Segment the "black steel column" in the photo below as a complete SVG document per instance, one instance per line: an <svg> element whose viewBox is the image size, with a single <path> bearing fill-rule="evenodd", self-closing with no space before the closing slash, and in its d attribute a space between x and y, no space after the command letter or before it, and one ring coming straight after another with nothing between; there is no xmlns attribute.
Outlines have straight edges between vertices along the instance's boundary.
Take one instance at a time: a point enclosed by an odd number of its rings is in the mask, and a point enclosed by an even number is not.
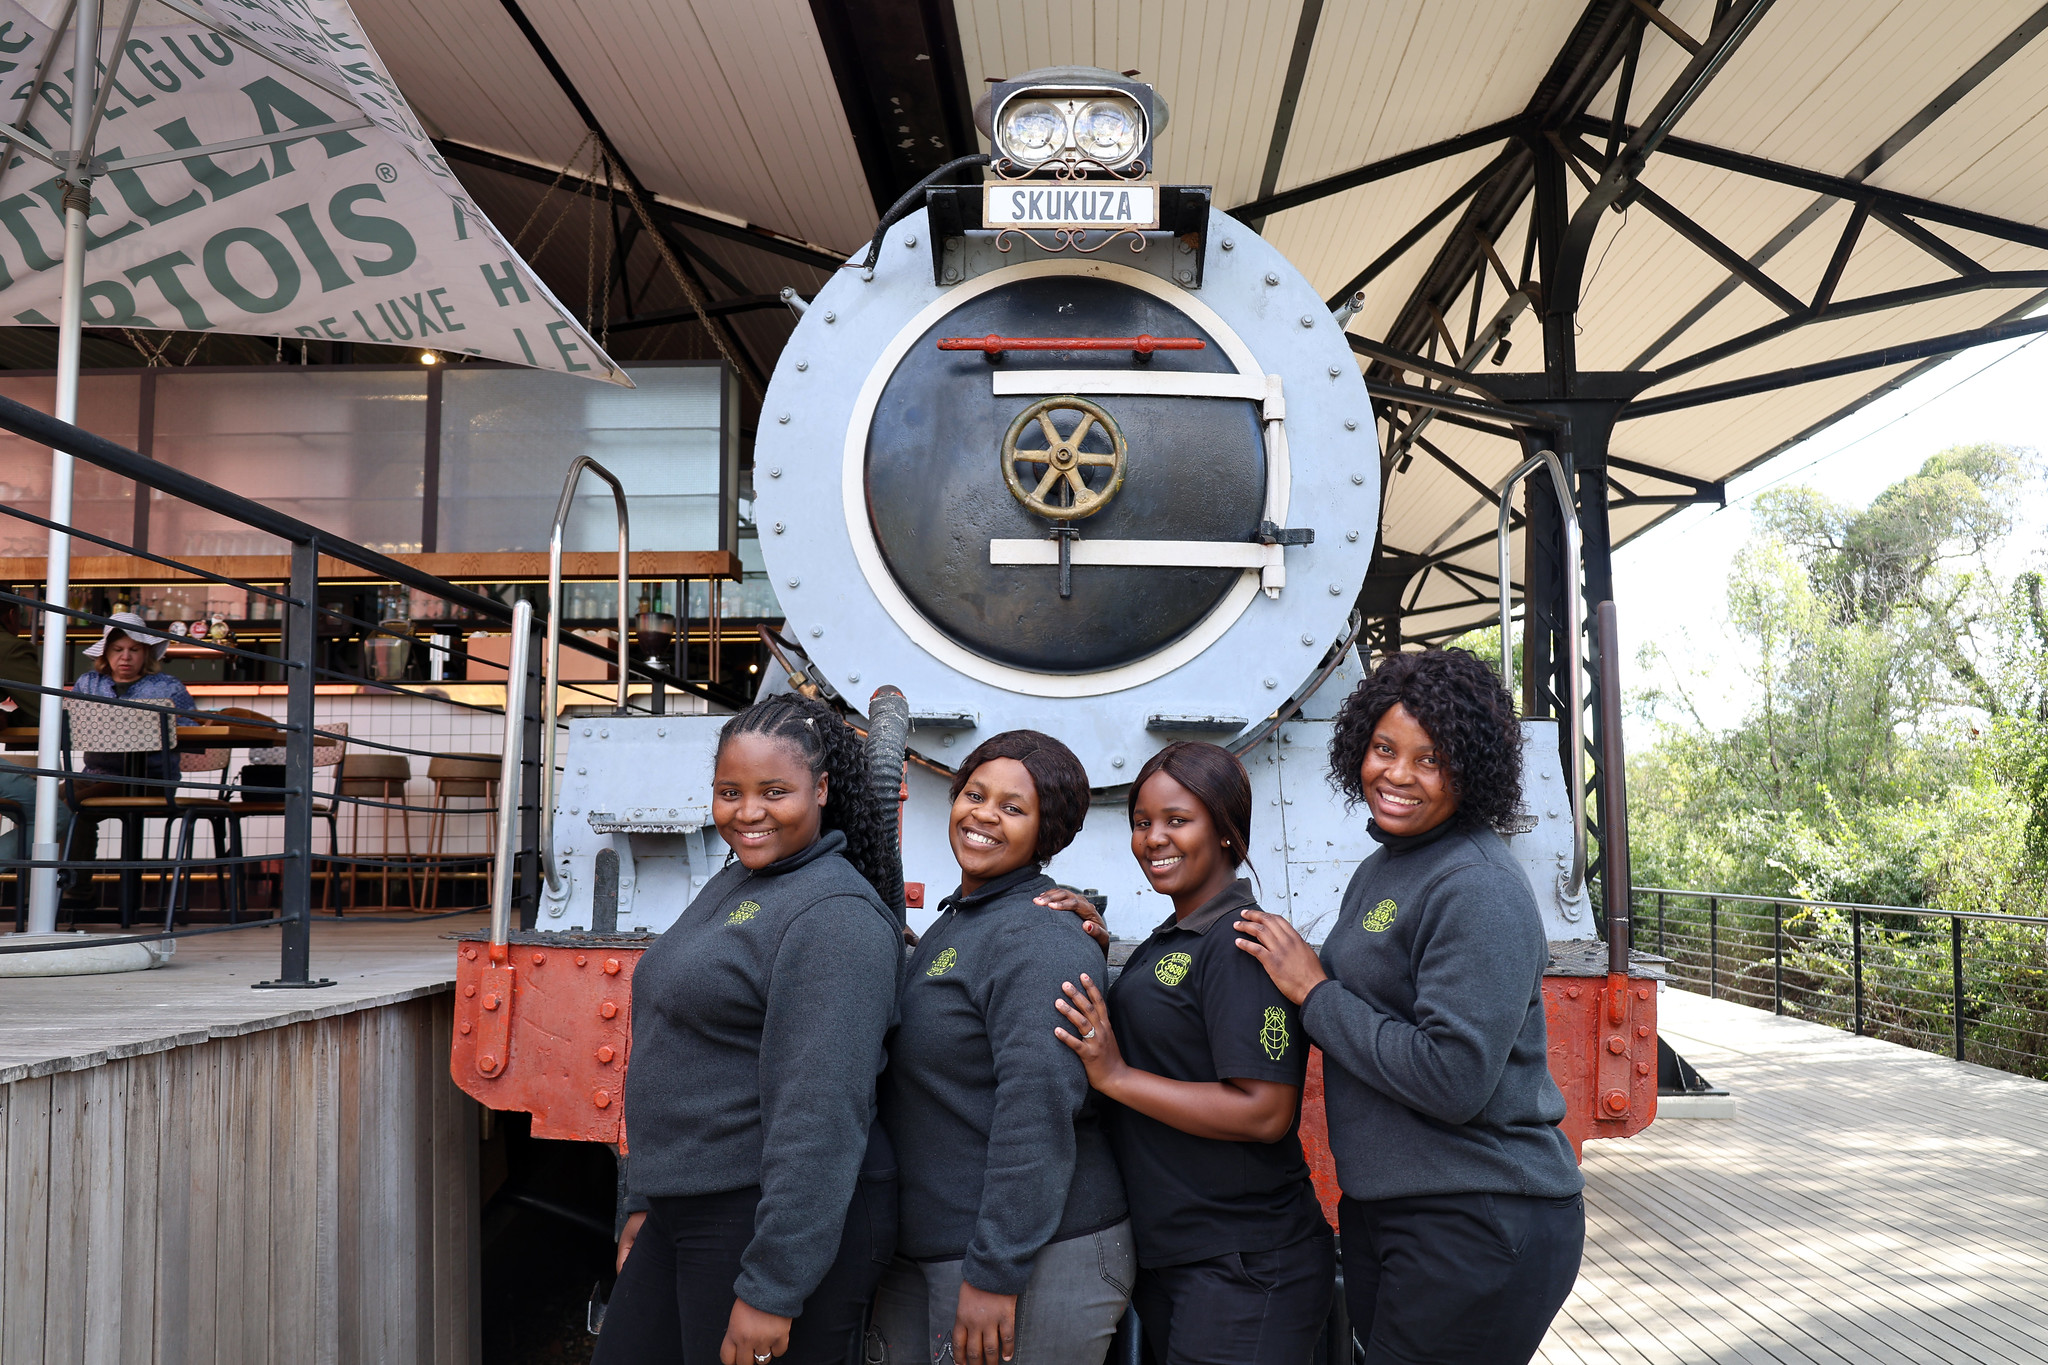
<svg viewBox="0 0 2048 1365"><path fill-rule="evenodd" d="M282 937L279 979L255 983L260 988L328 987L333 981L310 979L310 929L312 865L312 794L314 784L315 670L318 606L318 540L310 539L292 546L290 595L284 626L283 652L287 677L287 716L283 868L281 893Z"/></svg>

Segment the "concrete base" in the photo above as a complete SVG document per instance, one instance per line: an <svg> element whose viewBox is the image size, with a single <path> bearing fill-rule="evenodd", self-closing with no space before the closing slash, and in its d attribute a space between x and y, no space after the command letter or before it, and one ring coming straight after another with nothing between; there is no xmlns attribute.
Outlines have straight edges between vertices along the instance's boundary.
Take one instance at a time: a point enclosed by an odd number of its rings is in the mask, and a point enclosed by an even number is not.
<svg viewBox="0 0 2048 1365"><path fill-rule="evenodd" d="M1735 1096L1725 1095L1712 1095L1659 1096L1657 1103L1657 1119L1733 1119L1737 1116Z"/></svg>
<svg viewBox="0 0 2048 1365"><path fill-rule="evenodd" d="M175 952L175 943L169 940L147 943L93 944L90 935L81 931L67 933L0 935L0 943L10 946L38 942L78 941L79 947L59 950L0 954L0 977L41 977L87 975L148 970L165 964Z"/></svg>

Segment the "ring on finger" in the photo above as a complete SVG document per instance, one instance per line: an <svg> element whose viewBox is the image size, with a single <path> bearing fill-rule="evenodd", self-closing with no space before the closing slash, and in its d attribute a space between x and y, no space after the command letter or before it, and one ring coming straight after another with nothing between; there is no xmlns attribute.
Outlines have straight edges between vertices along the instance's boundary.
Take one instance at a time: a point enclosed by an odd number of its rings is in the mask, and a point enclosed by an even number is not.
<svg viewBox="0 0 2048 1365"><path fill-rule="evenodd" d="M1082 1035L1084 1040L1093 1040L1097 1035L1097 1030L1092 1028Z"/></svg>

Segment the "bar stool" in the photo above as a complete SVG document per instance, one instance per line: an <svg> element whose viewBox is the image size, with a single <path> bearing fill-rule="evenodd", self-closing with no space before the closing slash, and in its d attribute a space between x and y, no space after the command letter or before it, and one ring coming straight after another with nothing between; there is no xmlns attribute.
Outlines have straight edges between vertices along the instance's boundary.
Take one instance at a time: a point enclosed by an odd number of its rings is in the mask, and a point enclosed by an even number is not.
<svg viewBox="0 0 2048 1365"><path fill-rule="evenodd" d="M336 789L339 796L388 802L400 809L381 809L380 842L382 905L389 906L392 816L397 815L406 862L408 887L413 856L409 820L410 808L404 806L405 789L411 777L410 760L402 754L350 754L342 760ZM351 806L351 857L361 854L360 820L364 807L359 804ZM351 863L349 908L356 909L360 867Z"/></svg>
<svg viewBox="0 0 2048 1365"><path fill-rule="evenodd" d="M278 775L274 785L283 786L282 771L288 757L284 746L269 746L249 750L240 781L245 789L238 794L233 817L238 820L258 816L283 817L286 808L283 798L255 794L245 788L257 785L271 785L253 781L252 769L266 769ZM346 755L349 726L346 722L316 723L313 755L316 789L319 769L340 767ZM338 816L335 802L313 801L311 814L315 820L324 820L329 830L329 859L322 891L322 911L332 909L338 852ZM257 712L238 712L246 718L271 720ZM236 709L224 709L222 714L237 714Z"/></svg>
<svg viewBox="0 0 2048 1365"><path fill-rule="evenodd" d="M424 908L438 908L438 894L443 873L449 816L456 814L495 814L501 770L500 758L486 754L459 754L432 758L427 773L434 786L431 800L433 811L425 857L429 861ZM455 807L450 803L457 801L482 801L482 806ZM488 867L489 853L483 859ZM465 857L462 861L476 861Z"/></svg>

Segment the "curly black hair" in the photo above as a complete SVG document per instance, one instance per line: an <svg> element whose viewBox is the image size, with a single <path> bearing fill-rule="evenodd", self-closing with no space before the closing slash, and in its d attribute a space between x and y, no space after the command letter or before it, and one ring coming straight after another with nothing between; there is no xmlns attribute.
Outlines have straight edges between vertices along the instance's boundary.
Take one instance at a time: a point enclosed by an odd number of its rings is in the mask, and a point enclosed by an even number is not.
<svg viewBox="0 0 2048 1365"><path fill-rule="evenodd" d="M888 861L883 855L894 836L887 814L875 804L871 789L866 748L860 736L826 703L791 692L765 696L727 721L719 732L718 751L737 735L759 734L789 743L802 755L812 776L830 775L820 828L841 830L847 838L845 857L887 902Z"/></svg>
<svg viewBox="0 0 2048 1365"><path fill-rule="evenodd" d="M1038 794L1040 823L1033 857L1041 866L1070 844L1083 826L1089 802L1089 779L1082 764L1067 746L1049 735L1029 730L1016 730L999 733L977 746L957 768L948 798L955 801L978 768L993 759L1008 758L1021 762L1031 777Z"/></svg>
<svg viewBox="0 0 2048 1365"><path fill-rule="evenodd" d="M1382 716L1396 703L1402 706L1433 738L1458 803L1456 819L1505 833L1517 828L1522 806L1522 738L1512 702L1491 667L1467 649L1433 649L1389 656L1361 682L1340 708L1329 750L1331 781L1353 807L1365 797L1361 770L1374 729Z"/></svg>

